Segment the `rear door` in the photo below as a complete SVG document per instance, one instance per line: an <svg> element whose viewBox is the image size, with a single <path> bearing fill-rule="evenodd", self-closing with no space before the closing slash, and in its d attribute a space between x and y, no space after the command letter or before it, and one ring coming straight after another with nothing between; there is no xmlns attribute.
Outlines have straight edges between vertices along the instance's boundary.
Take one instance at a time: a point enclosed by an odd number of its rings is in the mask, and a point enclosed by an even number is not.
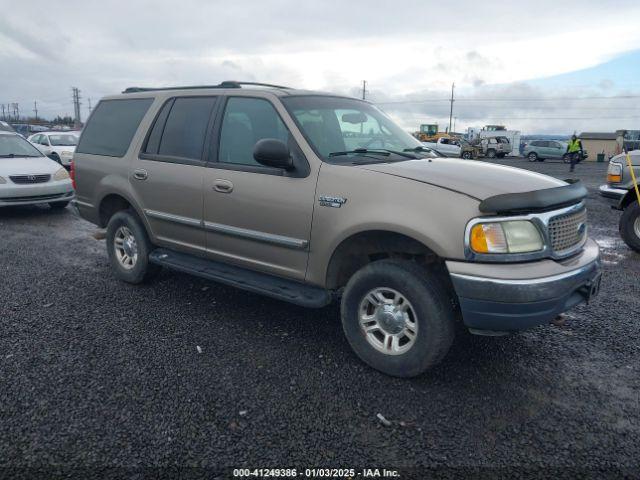
<svg viewBox="0 0 640 480"><path fill-rule="evenodd" d="M217 102L217 96L187 96L166 99L144 141L139 157L133 162L130 181L143 209L153 235L160 245L190 253L205 254L205 235L202 227L203 215L203 180L206 170L204 156L204 146L210 135L213 115Z"/></svg>
<svg viewBox="0 0 640 480"><path fill-rule="evenodd" d="M310 166L291 132L295 128L283 107L265 98L238 96L228 98L217 127L219 142L212 144L212 159L207 170L204 186L204 222L208 257L277 275L300 280L304 279L307 263L317 174L317 170ZM279 139L288 145L294 160L295 168L291 171L262 166L252 157L255 143L264 138Z"/></svg>
<svg viewBox="0 0 640 480"><path fill-rule="evenodd" d="M565 149L564 151L563 145L556 141L550 141L549 144L549 158L559 159L563 156Z"/></svg>

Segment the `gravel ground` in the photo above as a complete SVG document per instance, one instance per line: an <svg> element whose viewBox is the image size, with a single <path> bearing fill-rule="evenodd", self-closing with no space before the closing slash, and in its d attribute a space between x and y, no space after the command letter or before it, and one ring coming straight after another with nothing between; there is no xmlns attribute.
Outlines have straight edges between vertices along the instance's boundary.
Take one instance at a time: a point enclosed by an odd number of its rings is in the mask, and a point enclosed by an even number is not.
<svg viewBox="0 0 640 480"><path fill-rule="evenodd" d="M148 286L132 286L116 281L109 272L104 243L90 238L94 227L67 211L56 213L40 207L0 209L0 477L35 476L37 466L44 472L80 472L80 476L127 476L160 472L146 467L175 467L183 473L230 474L229 467L361 467L414 468L405 476L418 475L419 467L477 467L479 473L517 472L503 467L521 467L520 473L553 467L554 477L588 471L640 473L640 255L631 252L617 236L618 215L596 191L605 176L606 164L579 165L575 174L589 186L590 232L602 247L605 273L601 295L590 305L573 309L562 326L545 326L517 335L499 338L471 337L459 340L441 365L415 380L392 379L367 367L354 356L342 334L336 307L308 310L176 273L164 272ZM532 164L520 159L499 161L568 179L567 165L549 162ZM375 416L379 413L391 422L386 426Z"/></svg>

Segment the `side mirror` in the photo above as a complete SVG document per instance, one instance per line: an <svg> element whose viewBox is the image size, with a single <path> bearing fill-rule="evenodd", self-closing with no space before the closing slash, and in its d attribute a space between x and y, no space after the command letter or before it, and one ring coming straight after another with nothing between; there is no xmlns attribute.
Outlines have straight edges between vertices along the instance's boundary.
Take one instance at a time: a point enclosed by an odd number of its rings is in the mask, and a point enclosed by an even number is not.
<svg viewBox="0 0 640 480"><path fill-rule="evenodd" d="M254 145L253 156L256 161L261 164L270 167L279 168L287 170L293 169L293 159L286 144L279 139L266 138L260 140Z"/></svg>

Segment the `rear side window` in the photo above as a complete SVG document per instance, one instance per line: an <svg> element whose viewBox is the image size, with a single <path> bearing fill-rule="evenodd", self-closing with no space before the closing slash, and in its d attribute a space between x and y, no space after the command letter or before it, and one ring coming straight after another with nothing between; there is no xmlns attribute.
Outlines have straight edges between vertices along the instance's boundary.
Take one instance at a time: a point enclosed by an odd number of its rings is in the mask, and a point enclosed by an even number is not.
<svg viewBox="0 0 640 480"><path fill-rule="evenodd" d="M217 97L184 97L176 98L166 120L159 146L158 155L201 160L204 142L211 113ZM156 133L152 131L152 136Z"/></svg>
<svg viewBox="0 0 640 480"><path fill-rule="evenodd" d="M118 157L124 156L142 119L152 104L153 99L127 99L125 100L104 100L99 103L92 114L88 123L84 129L76 152L89 154Z"/></svg>

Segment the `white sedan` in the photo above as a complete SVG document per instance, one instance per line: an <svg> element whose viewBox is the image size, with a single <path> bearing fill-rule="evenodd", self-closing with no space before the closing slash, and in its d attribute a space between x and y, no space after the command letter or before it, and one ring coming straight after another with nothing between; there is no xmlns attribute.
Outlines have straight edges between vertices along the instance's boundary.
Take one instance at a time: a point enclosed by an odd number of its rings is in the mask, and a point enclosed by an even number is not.
<svg viewBox="0 0 640 480"><path fill-rule="evenodd" d="M54 209L65 208L74 197L74 189L69 174L65 168L45 156L25 139L17 134L13 133L0 131L0 207L5 206L47 204Z"/></svg>
<svg viewBox="0 0 640 480"><path fill-rule="evenodd" d="M28 137L28 141L44 154L64 166L69 166L78 142L78 136L70 132L40 132L32 135Z"/></svg>

